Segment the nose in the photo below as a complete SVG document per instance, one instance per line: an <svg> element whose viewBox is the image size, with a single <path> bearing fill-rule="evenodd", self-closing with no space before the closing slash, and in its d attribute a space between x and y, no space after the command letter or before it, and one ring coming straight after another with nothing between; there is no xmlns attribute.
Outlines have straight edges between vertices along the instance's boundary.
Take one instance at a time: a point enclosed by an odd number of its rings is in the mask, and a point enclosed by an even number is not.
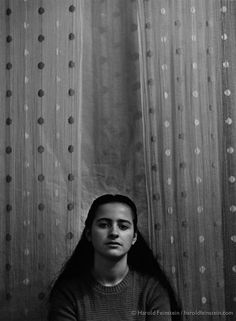
<svg viewBox="0 0 236 321"><path fill-rule="evenodd" d="M116 225L113 224L110 229L109 232L109 237L112 238L117 238L119 236L118 231Z"/></svg>

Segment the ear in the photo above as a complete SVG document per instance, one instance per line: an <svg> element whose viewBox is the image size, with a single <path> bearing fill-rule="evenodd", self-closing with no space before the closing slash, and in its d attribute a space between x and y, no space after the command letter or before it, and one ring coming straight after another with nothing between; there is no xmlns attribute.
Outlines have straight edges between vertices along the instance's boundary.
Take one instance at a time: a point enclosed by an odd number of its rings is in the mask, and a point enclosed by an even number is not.
<svg viewBox="0 0 236 321"><path fill-rule="evenodd" d="M132 245L134 245L137 239L137 232L135 232L133 238Z"/></svg>
<svg viewBox="0 0 236 321"><path fill-rule="evenodd" d="M91 234L89 229L86 229L85 234L88 241L91 242Z"/></svg>

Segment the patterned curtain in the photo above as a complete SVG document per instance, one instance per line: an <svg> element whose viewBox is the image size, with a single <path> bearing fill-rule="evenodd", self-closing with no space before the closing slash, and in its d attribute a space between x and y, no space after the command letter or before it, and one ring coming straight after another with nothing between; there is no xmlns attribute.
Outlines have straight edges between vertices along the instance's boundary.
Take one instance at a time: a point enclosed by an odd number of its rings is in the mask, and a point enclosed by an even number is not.
<svg viewBox="0 0 236 321"><path fill-rule="evenodd" d="M185 320L193 320L194 316L203 320L225 320L225 315L221 312L226 311L229 320L235 319L236 300L235 213L235 158L234 153L236 128L234 124L235 115L235 64L233 58L235 54L235 15L236 5L235 1L196 0L164 1L144 1L138 0L138 13L142 109L144 121L144 143L149 215L149 230L151 243L165 269L174 281L177 290L183 302Z"/></svg>
<svg viewBox="0 0 236 321"><path fill-rule="evenodd" d="M236 299L235 216L236 211L235 192L235 95L235 66L236 44L235 1L224 0L4 0L0 2L0 96L1 106L0 129L0 214L0 319L6 321L34 321L45 320L46 310L45 306L50 284L78 242L89 206L94 198L104 193L123 193L133 198L138 207L140 228L170 279L182 301L186 320L226 320L224 315L207 315L207 312L235 312ZM205 314L192 315L200 311ZM229 313L228 320L234 320Z"/></svg>
<svg viewBox="0 0 236 321"><path fill-rule="evenodd" d="M0 167L1 195L0 204L1 208L0 227L1 242L0 287L0 319L5 321L16 320L45 320L45 304L47 299L48 287L77 243L83 228L84 219L93 199L99 195L106 193L123 193L132 197L138 205L140 216L139 223L143 232L147 236L145 170L142 143L142 115L139 94L140 89L138 51L138 43L135 4L129 1L28 0L0 0L0 16L1 44L0 48L1 120L0 132L1 160Z"/></svg>

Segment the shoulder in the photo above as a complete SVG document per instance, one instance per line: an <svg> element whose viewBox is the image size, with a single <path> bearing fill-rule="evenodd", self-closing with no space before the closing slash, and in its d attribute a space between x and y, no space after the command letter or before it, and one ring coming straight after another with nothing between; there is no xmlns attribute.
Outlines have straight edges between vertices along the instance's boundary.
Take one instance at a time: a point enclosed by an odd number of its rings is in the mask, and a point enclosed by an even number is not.
<svg viewBox="0 0 236 321"><path fill-rule="evenodd" d="M141 292L142 292L143 297L145 297L145 301L152 306L153 304L159 306L164 304L167 308L169 305L169 296L167 291L162 285L160 281L157 276L153 276L148 274L143 274L139 272L135 271L133 271L132 270L134 283L139 287Z"/></svg>
<svg viewBox="0 0 236 321"><path fill-rule="evenodd" d="M132 276L135 282L136 282L144 286L152 287L153 286L161 286L160 281L159 282L158 277L150 275L151 274L143 273L133 270L131 270Z"/></svg>
<svg viewBox="0 0 236 321"><path fill-rule="evenodd" d="M89 286L89 277L85 275L81 276L76 276L64 279L59 281L55 284L51 293L51 297L53 298L58 297L62 297L70 299L73 299L77 297L85 291Z"/></svg>
<svg viewBox="0 0 236 321"><path fill-rule="evenodd" d="M77 320L77 301L81 298L83 291L84 282L82 282L82 278L78 277L71 277L62 280L58 280L54 285L50 294L49 300L48 311L48 320Z"/></svg>

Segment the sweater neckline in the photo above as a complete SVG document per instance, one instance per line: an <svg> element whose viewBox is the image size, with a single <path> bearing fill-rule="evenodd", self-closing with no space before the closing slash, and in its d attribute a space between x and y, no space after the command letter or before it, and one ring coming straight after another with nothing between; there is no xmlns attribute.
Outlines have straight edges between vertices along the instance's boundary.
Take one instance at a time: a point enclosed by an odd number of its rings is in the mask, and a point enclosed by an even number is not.
<svg viewBox="0 0 236 321"><path fill-rule="evenodd" d="M99 292L106 294L117 293L121 291L129 285L131 277L131 271L129 268L129 270L125 276L118 284L111 286L106 286L102 284L95 279L91 273L90 274L90 278L92 285L93 289Z"/></svg>

